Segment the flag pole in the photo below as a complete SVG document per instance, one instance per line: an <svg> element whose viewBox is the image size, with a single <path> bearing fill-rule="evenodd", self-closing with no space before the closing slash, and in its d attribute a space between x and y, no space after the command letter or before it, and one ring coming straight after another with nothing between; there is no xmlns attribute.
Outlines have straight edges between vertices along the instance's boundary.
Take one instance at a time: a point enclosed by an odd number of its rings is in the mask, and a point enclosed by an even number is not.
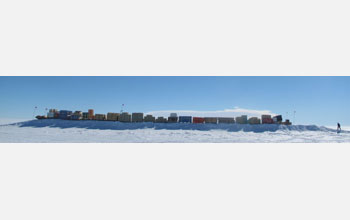
<svg viewBox="0 0 350 220"><path fill-rule="evenodd" d="M36 109L37 109L37 106L35 106L33 111L33 115L32 118L34 118Z"/></svg>

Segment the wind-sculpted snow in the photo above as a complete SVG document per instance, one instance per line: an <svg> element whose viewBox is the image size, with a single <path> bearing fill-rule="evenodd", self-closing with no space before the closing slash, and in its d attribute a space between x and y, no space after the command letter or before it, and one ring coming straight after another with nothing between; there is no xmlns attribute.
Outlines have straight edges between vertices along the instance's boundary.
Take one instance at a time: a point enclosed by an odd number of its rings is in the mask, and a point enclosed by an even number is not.
<svg viewBox="0 0 350 220"><path fill-rule="evenodd" d="M9 124L5 125L0 125L0 142L11 143L36 143L40 142L51 143L128 143L172 143L176 142L189 143L280 143L318 143L345 142L350 143L350 131L343 131L338 134L335 129L310 125L298 125L294 126L274 125L250 125L228 124L187 124L135 123L127 123L104 121L73 121L49 119L45 120L35 120Z"/></svg>
<svg viewBox="0 0 350 220"><path fill-rule="evenodd" d="M272 124L261 124L257 125L241 124L201 124L179 123L153 123L149 122L137 123L127 123L108 121L75 121L69 120L49 119L44 120L34 120L23 122L11 124L12 125L16 125L20 127L42 127L69 128L78 128L107 130L132 130L139 129L152 128L157 130L161 129L174 130L197 130L201 131L216 130L224 130L232 132L244 131L247 132L275 132L279 130L302 131L330 131L335 132L336 130L324 127L319 127L315 125L291 125L291 126Z"/></svg>

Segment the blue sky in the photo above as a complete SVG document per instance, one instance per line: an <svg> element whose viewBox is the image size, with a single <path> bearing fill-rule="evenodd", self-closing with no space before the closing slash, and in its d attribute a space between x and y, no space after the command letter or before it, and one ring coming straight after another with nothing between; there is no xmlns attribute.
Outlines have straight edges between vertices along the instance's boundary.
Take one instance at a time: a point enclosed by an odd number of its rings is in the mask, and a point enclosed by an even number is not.
<svg viewBox="0 0 350 220"><path fill-rule="evenodd" d="M250 76L245 77L233 76L217 76L202 77L196 76L192 77L186 76L138 76L128 77L124 76L106 77L93 76L79 77L62 76L52 77L31 76L27 77L22 76L12 77L0 76L0 118L32 118L34 106L38 107L37 114L43 114L46 108L51 108L86 111L90 108L94 108L96 113L119 112L122 104L125 104L124 111L133 112L150 112L156 115L167 115L172 111L178 111L194 115L208 114L234 116L246 113L252 116L270 112L284 115L293 120L293 111L296 111L296 124L335 125L338 121L343 125L350 125L350 77L316 77L296 76L290 77L264 76L260 77Z"/></svg>

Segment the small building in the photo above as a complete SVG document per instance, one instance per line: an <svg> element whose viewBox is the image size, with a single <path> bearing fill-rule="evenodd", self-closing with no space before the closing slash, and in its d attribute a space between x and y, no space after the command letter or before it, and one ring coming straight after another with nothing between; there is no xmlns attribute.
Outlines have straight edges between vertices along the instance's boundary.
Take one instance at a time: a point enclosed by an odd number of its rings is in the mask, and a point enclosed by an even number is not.
<svg viewBox="0 0 350 220"><path fill-rule="evenodd" d="M106 115L104 114L95 114L95 120L100 120L101 121L106 120Z"/></svg>
<svg viewBox="0 0 350 220"><path fill-rule="evenodd" d="M143 120L144 114L142 113L132 113L132 122L143 122Z"/></svg>
<svg viewBox="0 0 350 220"><path fill-rule="evenodd" d="M207 124L217 124L217 122L218 118L216 117L204 117L204 122Z"/></svg>
<svg viewBox="0 0 350 220"><path fill-rule="evenodd" d="M251 124L260 124L261 123L259 118L257 117L251 117L250 119L249 117L248 123Z"/></svg>
<svg viewBox="0 0 350 220"><path fill-rule="evenodd" d="M122 122L131 122L131 116L128 112L124 112L120 114L119 121Z"/></svg>
<svg viewBox="0 0 350 220"><path fill-rule="evenodd" d="M193 123L197 123L196 124L200 123L204 123L204 118L202 117L193 117Z"/></svg>
<svg viewBox="0 0 350 220"><path fill-rule="evenodd" d="M179 123L192 123L192 116L179 116Z"/></svg>
<svg viewBox="0 0 350 220"><path fill-rule="evenodd" d="M110 121L118 121L120 116L120 114L118 113L114 113L110 112L108 113L107 114L107 120Z"/></svg>
<svg viewBox="0 0 350 220"><path fill-rule="evenodd" d="M228 117L219 117L218 119L218 123L221 124L222 123L231 124L235 123L235 122L234 118Z"/></svg>
<svg viewBox="0 0 350 220"><path fill-rule="evenodd" d="M154 121L157 123L167 123L167 119L163 117L159 117Z"/></svg>
<svg viewBox="0 0 350 220"><path fill-rule="evenodd" d="M156 120L154 116L150 115L146 115L144 118L144 122L153 122L153 124Z"/></svg>
<svg viewBox="0 0 350 220"><path fill-rule="evenodd" d="M286 119L285 122L284 122L281 124L288 125L292 125L292 124L289 119Z"/></svg>

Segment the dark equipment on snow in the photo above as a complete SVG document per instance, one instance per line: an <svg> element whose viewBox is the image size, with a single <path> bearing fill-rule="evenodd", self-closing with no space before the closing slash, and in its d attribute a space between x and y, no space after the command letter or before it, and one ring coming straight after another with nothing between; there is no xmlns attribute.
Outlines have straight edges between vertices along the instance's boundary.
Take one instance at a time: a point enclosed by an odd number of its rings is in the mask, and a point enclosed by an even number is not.
<svg viewBox="0 0 350 220"><path fill-rule="evenodd" d="M341 128L340 123L337 123L337 133L340 133L341 132Z"/></svg>

